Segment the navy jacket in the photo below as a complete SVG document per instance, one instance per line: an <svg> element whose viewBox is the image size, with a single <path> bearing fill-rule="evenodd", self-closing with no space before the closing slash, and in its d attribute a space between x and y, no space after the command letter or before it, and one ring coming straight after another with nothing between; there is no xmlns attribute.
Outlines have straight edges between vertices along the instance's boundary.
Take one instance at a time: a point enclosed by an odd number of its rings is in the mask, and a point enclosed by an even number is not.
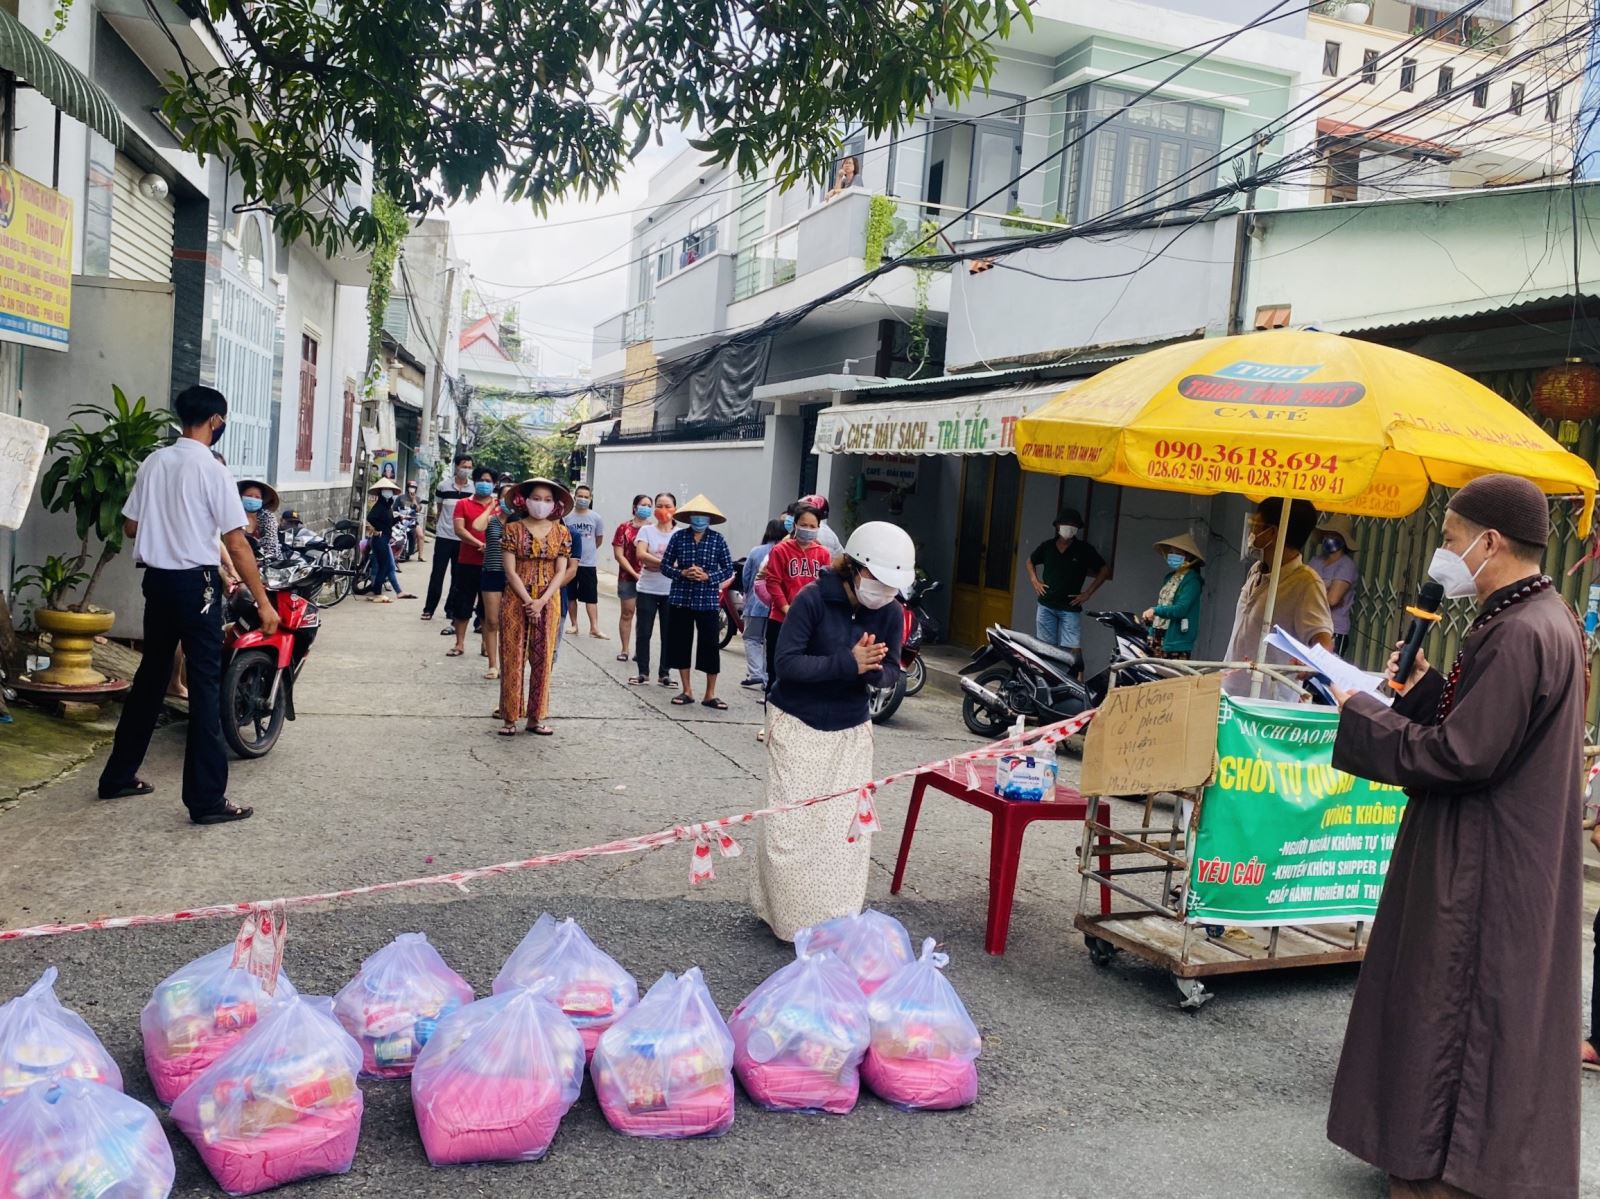
<svg viewBox="0 0 1600 1199"><path fill-rule="evenodd" d="M782 625L775 660L778 681L770 691L769 702L818 731L841 731L868 722L868 687L892 685L899 674L904 628L903 606L897 600L876 611L852 605L838 576L830 571L798 593ZM868 674L860 674L851 650L865 632L889 647L881 668Z"/></svg>

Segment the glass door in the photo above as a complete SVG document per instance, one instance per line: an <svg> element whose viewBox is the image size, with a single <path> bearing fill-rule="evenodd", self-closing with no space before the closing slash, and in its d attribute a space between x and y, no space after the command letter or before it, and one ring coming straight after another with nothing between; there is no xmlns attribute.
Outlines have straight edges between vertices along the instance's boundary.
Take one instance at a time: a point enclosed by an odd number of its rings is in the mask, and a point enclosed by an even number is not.
<svg viewBox="0 0 1600 1199"><path fill-rule="evenodd" d="M963 645L978 645L984 640L984 632L991 624L1010 625L1012 619L1016 557L1022 486L1020 466L1013 455L974 455L964 461L951 625L952 639Z"/></svg>
<svg viewBox="0 0 1600 1199"><path fill-rule="evenodd" d="M1006 214L1017 204L1022 143L1020 126L1012 121L998 125L977 125L975 133L967 205L986 212Z"/></svg>

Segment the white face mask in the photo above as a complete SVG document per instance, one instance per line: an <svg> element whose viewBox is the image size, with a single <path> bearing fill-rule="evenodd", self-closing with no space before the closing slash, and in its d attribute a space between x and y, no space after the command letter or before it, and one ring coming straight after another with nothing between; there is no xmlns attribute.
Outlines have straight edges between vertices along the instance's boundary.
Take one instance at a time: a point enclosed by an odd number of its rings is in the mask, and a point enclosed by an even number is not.
<svg viewBox="0 0 1600 1199"><path fill-rule="evenodd" d="M1060 537L1065 540L1071 540L1075 538L1079 532L1079 527L1070 525L1057 525L1057 532Z"/></svg>
<svg viewBox="0 0 1600 1199"><path fill-rule="evenodd" d="M1436 549L1429 566L1428 576L1442 586L1446 597L1456 599L1472 597L1476 594L1475 580L1487 564L1487 559L1475 570L1470 569L1465 560L1465 553L1469 553L1482 537L1481 532L1461 555L1441 546Z"/></svg>
<svg viewBox="0 0 1600 1199"><path fill-rule="evenodd" d="M538 519L546 519L551 515L554 509L554 502L549 500L536 500L530 499L527 503L528 514Z"/></svg>
<svg viewBox="0 0 1600 1199"><path fill-rule="evenodd" d="M854 588L857 598L864 607L875 610L880 609L892 602L898 595L896 589L874 578L860 576L855 581Z"/></svg>

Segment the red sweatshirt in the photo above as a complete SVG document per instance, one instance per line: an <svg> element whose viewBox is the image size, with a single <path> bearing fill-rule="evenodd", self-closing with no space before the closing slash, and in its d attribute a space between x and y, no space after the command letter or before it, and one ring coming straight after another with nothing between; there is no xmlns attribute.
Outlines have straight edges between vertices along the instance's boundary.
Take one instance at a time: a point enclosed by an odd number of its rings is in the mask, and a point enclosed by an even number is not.
<svg viewBox="0 0 1600 1199"><path fill-rule="evenodd" d="M832 553L818 540L805 547L791 536L775 545L764 564L768 585L773 595L773 604L770 620L781 624L784 618L784 612L799 592L832 567Z"/></svg>

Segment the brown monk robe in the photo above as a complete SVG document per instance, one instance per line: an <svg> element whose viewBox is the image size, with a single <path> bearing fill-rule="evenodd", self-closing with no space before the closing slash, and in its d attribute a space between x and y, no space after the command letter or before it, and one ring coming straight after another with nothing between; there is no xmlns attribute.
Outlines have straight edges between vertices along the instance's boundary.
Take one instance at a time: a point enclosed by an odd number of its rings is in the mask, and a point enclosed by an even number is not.
<svg viewBox="0 0 1600 1199"><path fill-rule="evenodd" d="M1450 679L1427 668L1390 710L1373 696L1344 696L1333 765L1352 774L1405 787L1409 796L1355 995L1328 1118L1330 1140L1391 1175L1394 1195L1466 1195L1497 1199L1566 1199L1578 1195L1582 862L1581 797L1585 694L1584 652L1574 615L1536 566L1549 531L1546 501L1530 483L1492 475L1458 491L1444 522L1446 561L1432 570L1451 595L1476 594L1482 605Z"/></svg>

